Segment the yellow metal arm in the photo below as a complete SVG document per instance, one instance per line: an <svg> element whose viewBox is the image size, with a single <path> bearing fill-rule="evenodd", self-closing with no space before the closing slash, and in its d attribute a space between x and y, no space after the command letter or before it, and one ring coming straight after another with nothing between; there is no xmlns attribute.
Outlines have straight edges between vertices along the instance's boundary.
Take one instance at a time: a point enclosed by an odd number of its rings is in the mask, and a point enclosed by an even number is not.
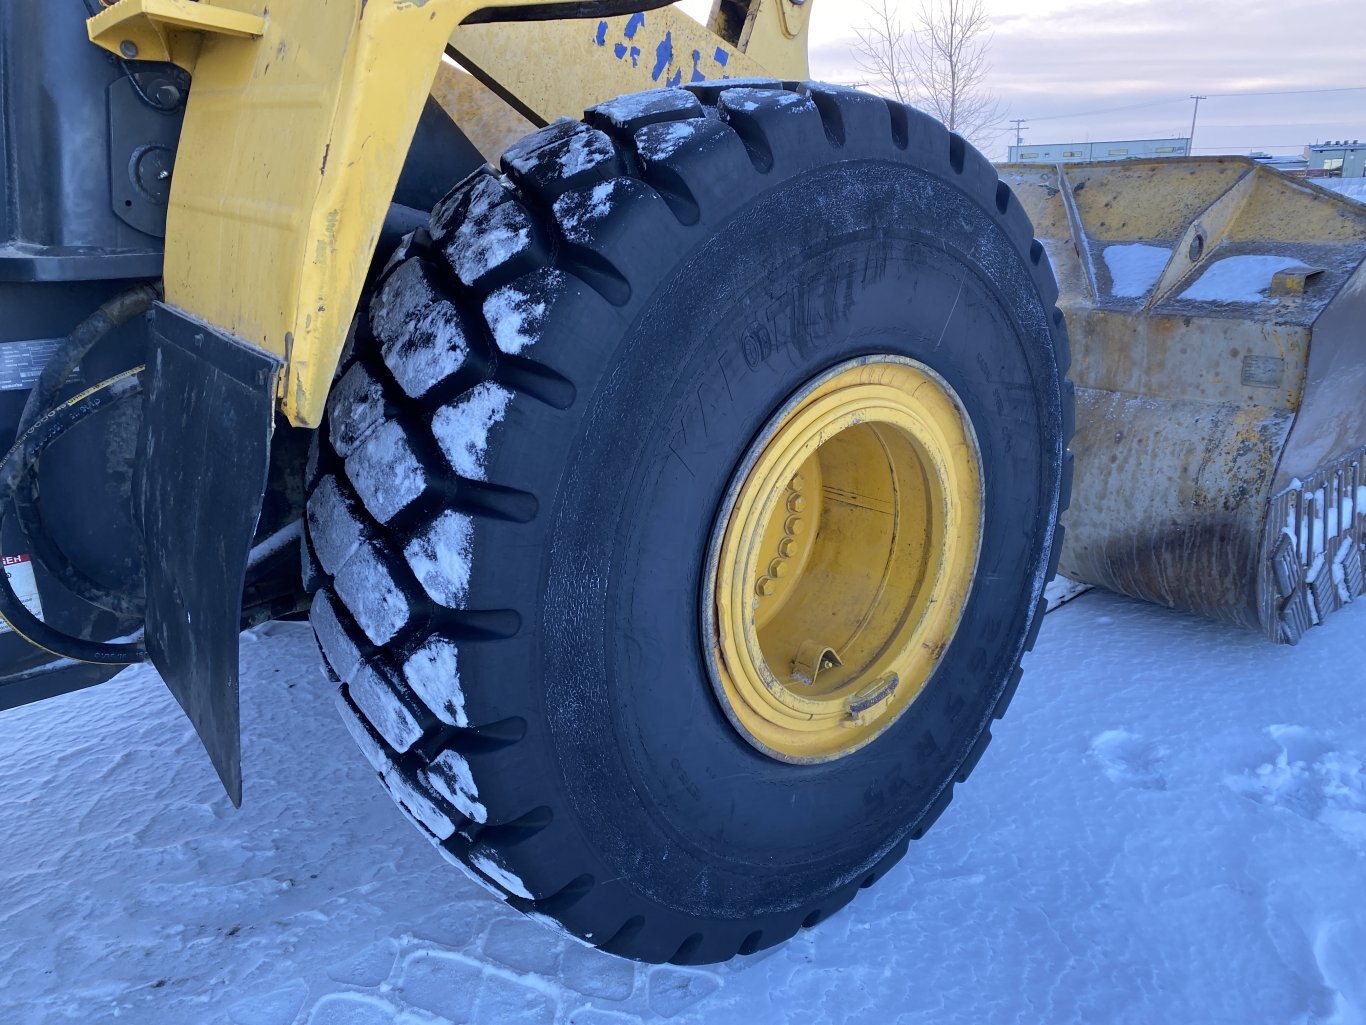
<svg viewBox="0 0 1366 1025"><path fill-rule="evenodd" d="M771 55L764 66L671 8L604 20L461 24L477 12L537 6L537 0L272 0L267 15L264 0L121 0L88 22L92 41L124 57L175 61L193 73L167 218L165 289L167 302L285 360L278 405L292 424L317 426L391 197L448 41L503 92L541 119L580 114L583 107L621 93L696 80L762 74L766 66L779 77L805 76L805 31L791 32L802 6L789 0L761 0L748 50ZM633 33L651 48L632 56Z"/></svg>

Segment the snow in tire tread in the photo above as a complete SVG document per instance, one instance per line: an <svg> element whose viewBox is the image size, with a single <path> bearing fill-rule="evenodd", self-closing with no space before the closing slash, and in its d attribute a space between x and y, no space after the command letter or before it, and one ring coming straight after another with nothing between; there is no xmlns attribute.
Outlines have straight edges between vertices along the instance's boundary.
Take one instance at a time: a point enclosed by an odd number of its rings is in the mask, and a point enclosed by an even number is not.
<svg viewBox="0 0 1366 1025"><path fill-rule="evenodd" d="M659 196L685 228L711 193L705 180L689 179L689 156L737 138L758 174L772 170L771 131L799 131L838 152L848 134L881 124L899 148L925 135L942 140L942 176L975 196L1020 251L1047 306L1056 302L1057 289L1025 216L984 157L919 111L838 87L747 83L655 91L602 104L587 113L586 122L558 121L512 147L502 162L503 175L484 167L451 191L433 211L429 229L405 240L360 315L355 356L334 389L310 462L306 557L312 577L322 583L311 616L327 665L340 684L339 705L349 728L400 807L445 854L483 885L523 910L552 914L593 887L579 878L560 892L533 894L520 882L499 844L499 837L520 837L540 820L526 808L485 807L466 753L516 746L516 727L469 721L457 677L459 634L479 617L507 610L467 610L470 523L490 510L452 502L444 477L457 476L456 490L484 479L483 453L513 396L572 401L572 388L551 389L554 372L534 365L534 337L546 304L574 277L619 306L629 292L627 269L590 263L593 221L608 218L621 194ZM796 913L790 929L745 936L733 950L750 954L830 915L902 857L903 839L867 877ZM592 942L628 956L644 922L632 917ZM952 780L908 834L918 838L952 798ZM1051 309L1050 327L1063 374L1068 361L1064 320ZM964 756L956 780L965 780L991 738L986 728ZM691 961L703 947L701 935L680 936L674 960ZM1001 716L1018 680L1016 673L1001 696L994 715ZM1047 572L1056 571L1056 545ZM454 689L439 682L449 672Z"/></svg>

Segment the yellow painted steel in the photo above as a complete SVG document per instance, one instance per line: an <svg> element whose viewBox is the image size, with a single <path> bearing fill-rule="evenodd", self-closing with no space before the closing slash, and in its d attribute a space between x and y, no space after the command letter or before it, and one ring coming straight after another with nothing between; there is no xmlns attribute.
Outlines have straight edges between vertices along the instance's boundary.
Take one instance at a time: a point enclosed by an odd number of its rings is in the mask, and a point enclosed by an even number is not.
<svg viewBox="0 0 1366 1025"><path fill-rule="evenodd" d="M1331 558L1340 550L1349 562L1351 513L1305 538L1286 522L1328 493L1353 493L1366 444L1366 369L1360 327L1366 316L1366 207L1238 156L1005 166L997 170L1029 217L1056 273L1072 346L1070 376L1076 387L1075 485L1059 567L1064 575L1149 601L1260 629L1273 641L1297 641L1312 618L1306 601L1312 591L1318 620L1343 600L1331 578Z"/></svg>
<svg viewBox="0 0 1366 1025"><path fill-rule="evenodd" d="M804 79L809 76L804 22L796 34L788 35L780 11L792 4L767 0L760 5L755 30L743 51L674 8L606 19L460 25L450 39L452 52L461 63L510 96L526 114L546 122L562 116L578 117L585 108L612 97L652 88L728 78L757 77Z"/></svg>
<svg viewBox="0 0 1366 1025"><path fill-rule="evenodd" d="M89 19L88 34L93 42L127 59L167 61L192 71L197 60L205 34L247 39L261 38L265 30L265 18L260 15L189 0L125 0Z"/></svg>
<svg viewBox="0 0 1366 1025"><path fill-rule="evenodd" d="M928 367L900 357L867 357L836 368L809 383L780 411L754 445L729 495L712 544L704 615L714 644L710 667L713 686L733 725L755 746L782 761L808 763L837 759L862 748L891 725L921 693L956 633L978 564L984 503L981 458L971 420L951 387Z"/></svg>
<svg viewBox="0 0 1366 1025"><path fill-rule="evenodd" d="M439 66L431 94L488 162L496 166L502 155L511 145L536 129L537 125L516 110L472 75L446 59Z"/></svg>
<svg viewBox="0 0 1366 1025"><path fill-rule="evenodd" d="M165 285L167 302L285 360L279 395L280 410L294 425L317 426L394 187L448 41L501 92L541 119L580 115L583 106L666 82L764 73L761 67L671 7L626 18L586 21L494 23L459 27L474 11L537 6L534 0L274 0L268 11L262 0L120 0L88 23L92 41L114 52L171 60L191 70L193 78L171 191L166 240ZM763 0L760 21L768 27L749 44L773 59L772 74L797 77L805 73L805 36L785 30L781 8L792 0ZM626 34L632 18L645 19L635 30L655 42L655 53L620 59L599 32ZM657 77L652 74L666 40L673 57Z"/></svg>

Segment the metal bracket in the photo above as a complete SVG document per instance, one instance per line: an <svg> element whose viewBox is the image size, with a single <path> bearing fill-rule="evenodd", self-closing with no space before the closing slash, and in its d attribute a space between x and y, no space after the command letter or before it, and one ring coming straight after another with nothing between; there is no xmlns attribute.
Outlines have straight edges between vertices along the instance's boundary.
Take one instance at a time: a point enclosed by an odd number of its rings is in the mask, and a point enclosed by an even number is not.
<svg viewBox="0 0 1366 1025"><path fill-rule="evenodd" d="M265 34L266 17L215 6L202 0L119 0L87 22L89 37L95 44L122 58L171 62L189 71L193 70L205 34L256 40Z"/></svg>
<svg viewBox="0 0 1366 1025"><path fill-rule="evenodd" d="M188 86L179 70L163 66L145 73L141 71L122 77L110 85L108 95L110 130L110 183L113 214L136 229L159 239L165 236L171 177L184 117L184 99Z"/></svg>
<svg viewBox="0 0 1366 1025"><path fill-rule="evenodd" d="M1325 272L1325 268L1300 265L1279 270L1273 275L1270 285L1270 296L1281 297L1303 295L1308 284L1312 279L1320 276Z"/></svg>

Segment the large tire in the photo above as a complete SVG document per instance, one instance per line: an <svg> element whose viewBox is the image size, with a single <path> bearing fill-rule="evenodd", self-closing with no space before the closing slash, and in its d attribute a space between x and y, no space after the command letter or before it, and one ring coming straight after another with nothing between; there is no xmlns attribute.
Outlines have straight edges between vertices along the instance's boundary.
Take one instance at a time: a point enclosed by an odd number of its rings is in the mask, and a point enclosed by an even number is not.
<svg viewBox="0 0 1366 1025"><path fill-rule="evenodd" d="M1027 219L984 157L928 117L885 100L831 87L721 84L626 97L540 131L454 190L390 262L361 317L310 466L306 572L319 589L311 615L348 724L393 796L441 850L517 908L550 918L589 944L645 962L709 963L770 946L827 917L890 868L937 817L980 757L1014 690L1043 613L1042 588L1054 569L1070 467L1071 401L1064 330L1050 270ZM979 560L958 628L923 691L879 737L845 757L807 761L769 757L733 726L712 685L701 608L710 542L727 491L756 435L803 383L858 358L898 359L929 367L958 395L977 435L984 483Z"/></svg>

